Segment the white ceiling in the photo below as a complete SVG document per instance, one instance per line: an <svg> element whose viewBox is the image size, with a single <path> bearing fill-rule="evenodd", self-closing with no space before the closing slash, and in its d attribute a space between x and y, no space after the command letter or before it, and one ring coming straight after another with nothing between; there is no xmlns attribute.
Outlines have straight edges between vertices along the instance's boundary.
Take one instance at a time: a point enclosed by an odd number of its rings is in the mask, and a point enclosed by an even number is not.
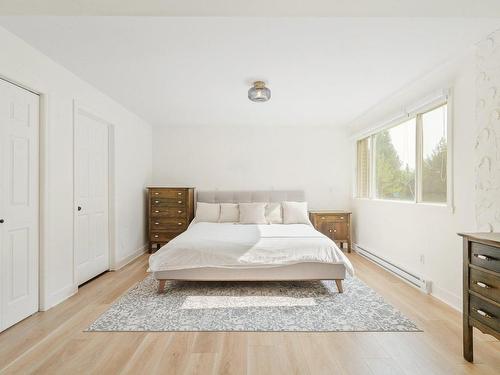
<svg viewBox="0 0 500 375"><path fill-rule="evenodd" d="M330 16L365 17L380 16L403 17L451 17L455 16L474 17L500 17L500 1L496 0L34 0L1 0L0 5L0 14L61 15L89 15L170 16L316 16L325 17Z"/></svg>
<svg viewBox="0 0 500 375"><path fill-rule="evenodd" d="M174 18L152 17L0 17L2 25L154 125L213 126L345 125L378 102L451 57L461 53L500 25L500 19L418 18ZM266 103L252 103L246 97L252 80L265 79L272 91L272 99Z"/></svg>

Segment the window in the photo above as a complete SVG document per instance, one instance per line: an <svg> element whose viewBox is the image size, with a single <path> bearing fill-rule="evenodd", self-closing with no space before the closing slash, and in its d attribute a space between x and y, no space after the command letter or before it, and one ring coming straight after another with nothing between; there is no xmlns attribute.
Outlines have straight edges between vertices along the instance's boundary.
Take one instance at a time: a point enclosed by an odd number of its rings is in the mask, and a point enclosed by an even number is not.
<svg viewBox="0 0 500 375"><path fill-rule="evenodd" d="M381 131L374 136L375 146L375 174L376 198L399 200L415 200L415 168L416 124L415 117L399 125L386 130Z"/></svg>
<svg viewBox="0 0 500 375"><path fill-rule="evenodd" d="M357 185L357 196L361 198L368 198L370 193L370 142L372 138L368 137L361 140L357 141Z"/></svg>
<svg viewBox="0 0 500 375"><path fill-rule="evenodd" d="M415 113L406 120L396 125L378 132L370 136L357 141L356 198L371 198L414 202L447 203L447 115L448 107L445 103L428 110Z"/></svg>
<svg viewBox="0 0 500 375"><path fill-rule="evenodd" d="M422 193L421 200L425 202L446 202L447 198L447 105L443 105L422 115L422 157L421 161L422 169L421 191Z"/></svg>

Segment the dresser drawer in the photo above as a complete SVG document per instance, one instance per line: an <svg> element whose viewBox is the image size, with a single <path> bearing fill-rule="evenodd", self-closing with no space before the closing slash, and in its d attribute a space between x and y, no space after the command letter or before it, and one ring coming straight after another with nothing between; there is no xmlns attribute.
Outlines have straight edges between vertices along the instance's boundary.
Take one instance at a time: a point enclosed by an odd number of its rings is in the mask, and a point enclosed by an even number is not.
<svg viewBox="0 0 500 375"><path fill-rule="evenodd" d="M498 248L474 242L471 242L471 263L477 266L490 270L497 272L500 272L500 265L499 252Z"/></svg>
<svg viewBox="0 0 500 375"><path fill-rule="evenodd" d="M150 188L152 199L157 198L180 198L185 199L186 197L186 190L184 189L156 189L152 188L151 190Z"/></svg>
<svg viewBox="0 0 500 375"><path fill-rule="evenodd" d="M151 206L154 207L185 207L186 205L186 200L182 198L156 198L152 197L151 202Z"/></svg>
<svg viewBox="0 0 500 375"><path fill-rule="evenodd" d="M470 282L469 289L475 292L492 300L496 301L500 303L500 281L499 277L486 272L484 272L471 268L470 271Z"/></svg>
<svg viewBox="0 0 500 375"><path fill-rule="evenodd" d="M172 230L172 231L159 231L152 230L150 234L150 240L156 242L167 242L174 238L178 235L184 231L180 229L176 231Z"/></svg>
<svg viewBox="0 0 500 375"><path fill-rule="evenodd" d="M184 218L172 218L160 217L158 218L153 218L150 222L150 226L151 230L157 230L155 229L166 230L170 230L180 228L184 229L187 225L187 220Z"/></svg>
<svg viewBox="0 0 500 375"><path fill-rule="evenodd" d="M486 301L478 297L470 295L470 317L480 322L490 328L496 331L500 331L500 307Z"/></svg>
<svg viewBox="0 0 500 375"><path fill-rule="evenodd" d="M187 216L187 210L183 207L175 207L155 206L157 207L152 207L151 210L150 214L152 218L160 217L179 218L186 218Z"/></svg>

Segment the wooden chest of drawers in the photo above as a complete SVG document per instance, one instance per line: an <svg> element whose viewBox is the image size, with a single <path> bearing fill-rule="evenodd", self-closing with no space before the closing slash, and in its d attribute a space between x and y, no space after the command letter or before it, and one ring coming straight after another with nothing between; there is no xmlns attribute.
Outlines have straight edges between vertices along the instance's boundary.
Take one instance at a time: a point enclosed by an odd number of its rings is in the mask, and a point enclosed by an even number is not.
<svg viewBox="0 0 500 375"><path fill-rule="evenodd" d="M155 244L158 248L186 230L187 227L194 217L194 188L148 187L148 225L149 247L151 253Z"/></svg>
<svg viewBox="0 0 500 375"><path fill-rule="evenodd" d="M341 249L344 243L347 243L349 253L351 250L351 213L347 211L325 210L309 211L310 219L314 227L319 231L329 237L340 245Z"/></svg>
<svg viewBox="0 0 500 375"><path fill-rule="evenodd" d="M463 341L464 357L468 362L473 362L473 326L485 333L492 335L500 340L500 233L461 233L463 240Z"/></svg>

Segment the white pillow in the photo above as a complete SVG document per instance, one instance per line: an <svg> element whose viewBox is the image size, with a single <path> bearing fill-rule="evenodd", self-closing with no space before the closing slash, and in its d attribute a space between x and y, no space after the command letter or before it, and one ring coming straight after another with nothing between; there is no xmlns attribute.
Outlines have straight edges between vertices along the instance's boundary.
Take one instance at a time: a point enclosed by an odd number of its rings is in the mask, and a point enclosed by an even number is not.
<svg viewBox="0 0 500 375"><path fill-rule="evenodd" d="M240 217L240 221L239 219L240 224L267 224L265 215L265 211L266 203L239 203Z"/></svg>
<svg viewBox="0 0 500 375"><path fill-rule="evenodd" d="M269 224L282 224L283 222L282 214L281 209L281 203L267 203L265 213L266 219Z"/></svg>
<svg viewBox="0 0 500 375"><path fill-rule="evenodd" d="M196 215L194 221L197 222L218 222L220 213L220 204L216 203L210 203L198 202L196 206Z"/></svg>
<svg viewBox="0 0 500 375"><path fill-rule="evenodd" d="M283 214L283 224L311 224L308 215L307 202L282 202Z"/></svg>
<svg viewBox="0 0 500 375"><path fill-rule="evenodd" d="M228 203L221 203L220 206L220 212L219 221L220 223L227 222L239 222L239 218L240 214L239 210L239 206L238 204Z"/></svg>

